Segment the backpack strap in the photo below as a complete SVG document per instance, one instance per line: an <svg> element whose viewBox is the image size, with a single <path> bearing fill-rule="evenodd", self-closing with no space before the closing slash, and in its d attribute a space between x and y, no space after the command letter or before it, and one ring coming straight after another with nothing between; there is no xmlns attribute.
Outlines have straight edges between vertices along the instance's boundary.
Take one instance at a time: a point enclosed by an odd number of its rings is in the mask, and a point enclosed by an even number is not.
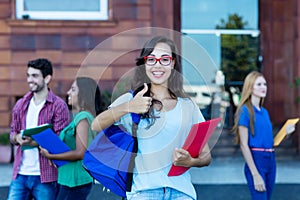
<svg viewBox="0 0 300 200"><path fill-rule="evenodd" d="M138 143L137 136L136 131L137 133L138 126L140 119L140 115L135 113L131 113L131 117L133 122L132 125L132 136L134 140L134 145L132 153L130 160L130 164L128 169L127 180L126 187L126 191L131 191L133 179L133 173L135 158L137 154L138 148ZM134 95L133 91L128 91L133 95L134 97Z"/></svg>
<svg viewBox="0 0 300 200"><path fill-rule="evenodd" d="M127 179L126 187L126 191L128 191L130 192L132 187L133 177L133 171L135 163L135 158L137 154L138 148L138 142L136 134L136 132L138 125L135 123L133 123L132 128L133 133L135 130L135 134L133 136L134 142L134 146L132 152L131 158L130 159L130 163L128 168Z"/></svg>

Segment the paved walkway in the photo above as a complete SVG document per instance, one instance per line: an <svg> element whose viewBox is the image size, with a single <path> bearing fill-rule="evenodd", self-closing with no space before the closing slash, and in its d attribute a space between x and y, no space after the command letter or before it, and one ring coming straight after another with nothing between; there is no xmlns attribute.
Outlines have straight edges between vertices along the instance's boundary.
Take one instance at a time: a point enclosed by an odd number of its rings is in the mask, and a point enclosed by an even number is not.
<svg viewBox="0 0 300 200"><path fill-rule="evenodd" d="M244 161L242 157L223 157L213 158L210 166L202 168L192 168L191 171L192 176L192 180L194 184L242 184L246 183L244 178L243 171ZM287 159L281 158L277 158L277 176L276 183L280 183L283 184L287 183L294 184L300 184L300 175L299 171L300 167L300 158ZM0 164L0 186L8 186L10 183L12 175L12 164Z"/></svg>
<svg viewBox="0 0 300 200"><path fill-rule="evenodd" d="M227 200L247 200L251 198L245 180L243 173L243 169L244 161L242 157L238 156L236 157L223 157L214 158L209 167L205 167L200 169L194 168L191 169L192 178L197 194L199 200L214 200L220 199ZM300 175L299 171L300 167L300 158L277 158L277 178L272 200L284 200L289 199L296 200L300 200L300 196L298 195L300 187ZM12 174L12 164L0 164L0 200L6 200L8 191L8 187L10 183ZM93 188L88 200L120 200L121 198L111 193L104 192L101 185L96 184Z"/></svg>
<svg viewBox="0 0 300 200"><path fill-rule="evenodd" d="M210 166L199 169L195 168L191 169L193 183L198 184L239 184L246 183L243 170L244 168L244 159L241 157L234 158L228 157L230 158L216 158L212 160ZM285 184L285 183L300 184L300 175L299 171L300 167L300 158L287 159L281 158L277 158L277 174L276 183L280 183Z"/></svg>
<svg viewBox="0 0 300 200"><path fill-rule="evenodd" d="M0 163L0 187L7 186L10 184L12 176L12 164L6 164Z"/></svg>

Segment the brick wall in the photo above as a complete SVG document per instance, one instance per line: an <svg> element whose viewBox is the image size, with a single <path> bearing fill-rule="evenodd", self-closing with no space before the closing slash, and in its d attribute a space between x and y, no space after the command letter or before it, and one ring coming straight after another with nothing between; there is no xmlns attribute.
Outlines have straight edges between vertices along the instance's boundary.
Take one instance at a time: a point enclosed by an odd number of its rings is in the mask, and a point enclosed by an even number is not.
<svg viewBox="0 0 300 200"><path fill-rule="evenodd" d="M260 2L260 19L261 41L261 46L263 58L263 66L262 70L268 82L268 94L265 102L271 116L273 122L276 124L284 122L287 118L299 116L299 105L295 101L298 92L291 86L296 76L300 76L299 71L299 55L298 47L299 45L298 32L300 20L299 19L299 5L300 1L288 0L283 1L281 0L265 0Z"/></svg>
<svg viewBox="0 0 300 200"><path fill-rule="evenodd" d="M11 116L11 111L15 103L17 97L24 95L28 90L26 82L26 65L29 60L44 57L52 61L54 68L54 74L53 79L50 85L54 92L64 99L67 91L76 75L81 74L88 75L100 80L99 85L102 90L111 90L118 79L133 67L134 61L138 51L131 51L132 47L138 49L142 46L142 38L148 37L153 33L149 32L145 32L133 34L132 32L117 39L111 40L105 49L101 48L97 51L93 50L97 45L114 35L131 29L154 26L177 30L180 31L180 0L138 0L134 1L130 0L109 0L109 20L105 21L63 21L57 20L53 21L43 20L15 20L15 0L0 0L0 103L0 132L8 130Z"/></svg>
<svg viewBox="0 0 300 200"><path fill-rule="evenodd" d="M298 117L300 116L300 102L297 102L295 98L300 97L300 87L295 87L294 82L296 77L300 77L300 53L299 48L300 44L298 34L299 36L300 24L300 0L264 0L260 2L260 19L261 41L261 46L263 58L263 66L262 70L268 82L268 93L265 104L270 113L272 122L276 125L282 125L283 122L289 118ZM300 140L299 123L295 134L293 134L294 143L297 144L298 150L298 154L300 154Z"/></svg>

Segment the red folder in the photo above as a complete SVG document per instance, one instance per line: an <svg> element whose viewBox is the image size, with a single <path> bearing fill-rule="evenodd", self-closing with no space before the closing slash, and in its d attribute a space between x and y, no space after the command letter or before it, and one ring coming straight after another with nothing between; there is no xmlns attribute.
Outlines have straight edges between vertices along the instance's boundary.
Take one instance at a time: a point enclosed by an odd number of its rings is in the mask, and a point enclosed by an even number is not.
<svg viewBox="0 0 300 200"><path fill-rule="evenodd" d="M216 118L214 119L199 123L193 125L188 135L182 148L183 149L188 151L193 158L197 157L214 132L217 126L221 119L222 118ZM168 176L175 176L180 175L187 171L189 169L188 167L178 166L172 165L170 170L168 174Z"/></svg>

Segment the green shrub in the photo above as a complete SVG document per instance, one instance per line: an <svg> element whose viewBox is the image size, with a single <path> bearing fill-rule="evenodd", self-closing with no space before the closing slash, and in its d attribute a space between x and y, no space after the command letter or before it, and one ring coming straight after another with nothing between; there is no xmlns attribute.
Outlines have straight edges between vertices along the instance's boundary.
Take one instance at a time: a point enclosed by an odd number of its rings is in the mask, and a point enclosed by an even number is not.
<svg viewBox="0 0 300 200"><path fill-rule="evenodd" d="M10 134L8 133L0 133L0 144L2 145L6 145L10 144Z"/></svg>

